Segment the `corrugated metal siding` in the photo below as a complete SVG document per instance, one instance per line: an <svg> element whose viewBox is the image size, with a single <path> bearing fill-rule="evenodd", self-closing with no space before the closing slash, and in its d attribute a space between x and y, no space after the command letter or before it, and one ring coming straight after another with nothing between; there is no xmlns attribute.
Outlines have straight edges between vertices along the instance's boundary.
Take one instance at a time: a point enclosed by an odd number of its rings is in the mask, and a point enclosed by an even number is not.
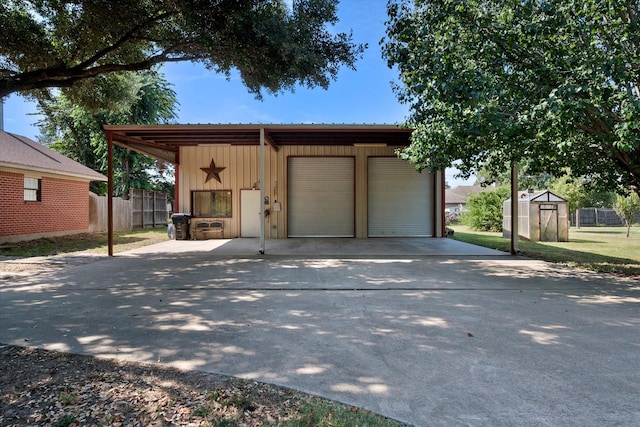
<svg viewBox="0 0 640 427"><path fill-rule="evenodd" d="M412 165L397 158L377 158L373 157L369 159L368 178L368 191L369 195L368 210L369 217L368 224L370 237L406 237L429 236L434 236L433 223L434 219L433 199L433 174L425 172L418 173Z"/></svg>
<svg viewBox="0 0 640 427"><path fill-rule="evenodd" d="M181 148L180 155L179 182L179 200L176 204L175 212L191 212L190 199L192 190L232 190L232 218L225 220L225 237L233 238L240 236L240 189L251 189L254 184L259 182L259 147L251 146L200 146ZM287 238L287 160L290 157L314 156L327 157L355 157L355 236L359 238L367 238L367 178L368 156L394 156L396 147L311 146L283 146L277 151L268 145L265 149L265 193L270 199L270 215L265 218L266 238ZM200 168L209 166L213 158L217 167L226 167L220 174L222 185L214 180L204 183L206 175ZM276 201L280 203L281 209L279 213L274 210L273 206Z"/></svg>
<svg viewBox="0 0 640 427"><path fill-rule="evenodd" d="M354 157L289 157L288 162L288 237L354 237L355 233L354 219L355 205L354 190L355 176Z"/></svg>

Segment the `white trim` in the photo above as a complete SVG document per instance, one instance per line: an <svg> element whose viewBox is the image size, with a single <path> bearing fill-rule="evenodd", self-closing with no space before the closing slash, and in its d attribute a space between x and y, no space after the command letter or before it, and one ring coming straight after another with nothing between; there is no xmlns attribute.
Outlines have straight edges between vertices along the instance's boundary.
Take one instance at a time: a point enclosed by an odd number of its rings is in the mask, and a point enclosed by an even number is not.
<svg viewBox="0 0 640 427"><path fill-rule="evenodd" d="M93 176L73 173L52 169L37 167L33 167L26 165L21 165L13 163L0 162L0 168L11 169L6 172L26 174L30 172L34 172L50 174L52 176L61 176L75 178L79 178L88 181L107 181L106 177L100 174Z"/></svg>

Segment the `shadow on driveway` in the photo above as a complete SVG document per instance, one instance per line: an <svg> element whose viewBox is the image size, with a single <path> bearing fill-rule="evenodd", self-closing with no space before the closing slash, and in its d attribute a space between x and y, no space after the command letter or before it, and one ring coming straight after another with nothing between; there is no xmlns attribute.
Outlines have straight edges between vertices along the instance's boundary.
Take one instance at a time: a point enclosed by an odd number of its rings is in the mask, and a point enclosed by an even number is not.
<svg viewBox="0 0 640 427"><path fill-rule="evenodd" d="M637 403L640 290L638 283L507 255L445 239L291 239L267 242L265 256L258 253L258 239L236 239L229 241L170 241L110 258L104 258L29 277L0 281L0 342L130 360L162 363L182 368L216 372L275 383L372 409L385 415L419 425L630 425L637 425L640 415Z"/></svg>

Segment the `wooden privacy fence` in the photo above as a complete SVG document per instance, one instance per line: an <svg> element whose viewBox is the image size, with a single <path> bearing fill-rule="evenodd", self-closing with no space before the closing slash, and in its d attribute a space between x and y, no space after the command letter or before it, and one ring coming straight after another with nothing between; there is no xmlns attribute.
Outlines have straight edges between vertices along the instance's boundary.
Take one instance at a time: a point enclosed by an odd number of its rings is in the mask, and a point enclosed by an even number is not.
<svg viewBox="0 0 640 427"><path fill-rule="evenodd" d="M141 190L130 190L130 199L132 203L132 224L133 228L152 228L168 224L167 197L165 193Z"/></svg>
<svg viewBox="0 0 640 427"><path fill-rule="evenodd" d="M150 228L164 226L168 225L167 196L165 193L141 190L131 190L129 200L113 197L113 211L114 231L127 231L142 228ZM90 193L89 214L89 232L103 232L108 230L108 201L106 196L100 196Z"/></svg>

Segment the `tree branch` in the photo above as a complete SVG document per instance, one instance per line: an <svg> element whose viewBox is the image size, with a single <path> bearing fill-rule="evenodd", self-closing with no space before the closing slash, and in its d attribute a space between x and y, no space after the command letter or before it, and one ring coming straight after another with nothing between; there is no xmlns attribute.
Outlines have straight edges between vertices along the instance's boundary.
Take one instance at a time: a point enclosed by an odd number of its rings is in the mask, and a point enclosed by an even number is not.
<svg viewBox="0 0 640 427"><path fill-rule="evenodd" d="M161 53L138 62L125 64L109 63L86 69L59 67L22 73L9 79L0 79L0 99L11 93L41 89L52 87L68 87L81 80L97 76L104 73L131 71L139 71L151 68L153 66L165 62L195 61L202 58L194 54L186 54L179 56L172 56L171 54L175 49L174 45Z"/></svg>
<svg viewBox="0 0 640 427"><path fill-rule="evenodd" d="M78 64L71 69L85 69L110 53L116 51L128 42L137 32L151 24L160 21L173 15L172 13L166 12L165 13L161 13L156 16L150 18L133 27L130 31L126 33L118 40L114 43L97 52L92 56L86 60Z"/></svg>

